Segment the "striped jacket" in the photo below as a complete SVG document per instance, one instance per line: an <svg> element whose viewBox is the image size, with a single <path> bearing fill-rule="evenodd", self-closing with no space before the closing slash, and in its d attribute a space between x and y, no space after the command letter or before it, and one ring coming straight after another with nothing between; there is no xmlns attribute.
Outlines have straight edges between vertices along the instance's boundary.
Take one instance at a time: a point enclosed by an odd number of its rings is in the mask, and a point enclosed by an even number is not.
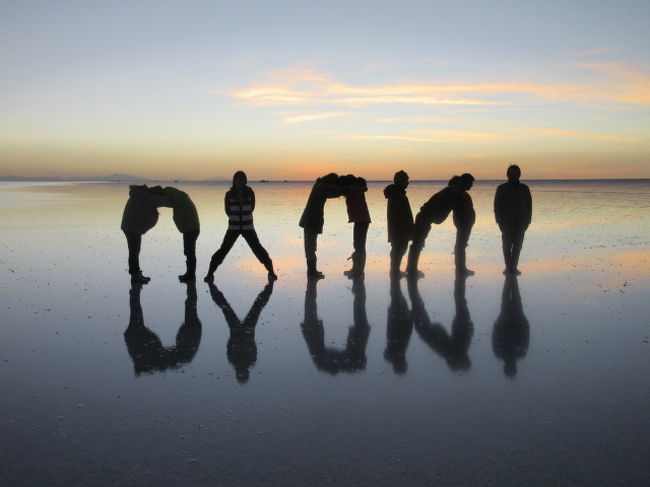
<svg viewBox="0 0 650 487"><path fill-rule="evenodd" d="M249 230L254 230L253 221L253 213L255 206L255 196L253 191L249 186L245 186L240 190L233 188L226 193L224 203L225 207L225 211L229 218L229 223L228 230L240 231Z"/></svg>

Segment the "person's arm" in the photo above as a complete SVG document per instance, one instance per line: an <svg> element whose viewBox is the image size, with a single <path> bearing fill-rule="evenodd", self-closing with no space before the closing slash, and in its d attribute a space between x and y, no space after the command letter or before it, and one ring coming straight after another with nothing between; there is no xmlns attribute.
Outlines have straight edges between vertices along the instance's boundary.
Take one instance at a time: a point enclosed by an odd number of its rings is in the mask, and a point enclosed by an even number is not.
<svg viewBox="0 0 650 487"><path fill-rule="evenodd" d="M499 186L495 194L494 205L494 209L495 219L498 225L501 226L501 214L502 198L501 189Z"/></svg>
<svg viewBox="0 0 650 487"><path fill-rule="evenodd" d="M224 200L224 207L226 215L229 216L231 215L230 207L230 203L229 198L230 191L228 191L225 193Z"/></svg>
<svg viewBox="0 0 650 487"><path fill-rule="evenodd" d="M528 187L526 187L526 196L527 216L527 226L530 225L532 218L532 197L530 191Z"/></svg>
<svg viewBox="0 0 650 487"><path fill-rule="evenodd" d="M251 201L251 212L253 212L255 208L256 199L255 198L255 194L251 187L250 189L251 197L250 195Z"/></svg>

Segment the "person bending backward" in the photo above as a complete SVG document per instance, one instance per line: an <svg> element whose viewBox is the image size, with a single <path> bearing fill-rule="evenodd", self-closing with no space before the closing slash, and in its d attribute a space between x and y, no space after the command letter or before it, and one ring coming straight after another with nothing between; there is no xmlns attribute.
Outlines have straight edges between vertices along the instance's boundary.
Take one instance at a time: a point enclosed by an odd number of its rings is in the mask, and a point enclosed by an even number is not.
<svg viewBox="0 0 650 487"><path fill-rule="evenodd" d="M181 282L195 281L196 265L196 242L200 233L200 226L198 213L194 204L188 194L174 187L169 186L164 188L165 192L169 197L173 211L173 219L176 226L183 236L183 248L186 259L186 272L178 277Z"/></svg>
<svg viewBox="0 0 650 487"><path fill-rule="evenodd" d="M391 244L390 259L391 257L390 270L391 277L401 277L400 270L401 261L408 247L408 243L413 237L413 217L406 191L409 181L408 175L405 171L401 170L395 173L393 180L394 182L384 188L384 195L387 200L387 220L388 240Z"/></svg>
<svg viewBox="0 0 650 487"><path fill-rule="evenodd" d="M264 265L268 272L268 280L274 280L278 278L274 272L272 262L267 251L261 246L253 224L253 212L255 208L255 195L253 191L247 184L247 175L242 171L238 171L234 174L232 188L226 193L224 203L226 213L229 219L229 224L220 247L212 256L204 281L212 282L217 268L222 262L240 235L244 238L259 261Z"/></svg>
<svg viewBox="0 0 650 487"><path fill-rule="evenodd" d="M473 226L475 222L475 212L471 196L468 193L474 183L474 177L470 174L466 173L460 176L462 190L459 195L459 203L453 212L453 221L457 230L455 247L454 249L456 273L467 276L474 275L474 271L470 270L466 267L466 250L471 232Z"/></svg>
<svg viewBox="0 0 650 487"><path fill-rule="evenodd" d="M129 198L125 206L121 224L121 228L126 237L128 248L128 265L132 283L148 283L150 278L143 275L139 263L142 236L157 223L159 214L157 208L163 206L170 206L169 197L160 186L150 188L146 185L130 185Z"/></svg>
<svg viewBox="0 0 650 487"><path fill-rule="evenodd" d="M346 201L346 207L350 224L354 222L353 237L352 269L343 272L349 278L360 277L364 275L366 260L366 244L368 231L371 220L365 194L367 191L367 184L364 178L349 175L340 177L340 181Z"/></svg>
<svg viewBox="0 0 650 487"><path fill-rule="evenodd" d="M461 180L459 176L455 176L450 179L447 187L435 194L422 206L415 218L413 234L413 239L408 256L407 273L409 277L422 277L424 274L417 269L420 254L431 227L431 223L440 224L445 221L451 211L457 208L460 200L461 184Z"/></svg>
<svg viewBox="0 0 650 487"><path fill-rule="evenodd" d="M341 196L343 192L339 182L338 174L331 173L317 179L312 188L307 202L298 225L304 229L304 245L307 268L307 275L309 279L320 279L325 276L317 269L317 259L316 255L318 234L322 233L324 224L324 206L327 199Z"/></svg>
<svg viewBox="0 0 650 487"><path fill-rule="evenodd" d="M503 253L506 267L503 273L519 275L518 265L519 257L523 242L525 232L531 222L532 214L532 199L528 186L520 182L521 169L516 165L510 165L507 170L508 181L497 187L494 202L494 208L495 218L502 234Z"/></svg>

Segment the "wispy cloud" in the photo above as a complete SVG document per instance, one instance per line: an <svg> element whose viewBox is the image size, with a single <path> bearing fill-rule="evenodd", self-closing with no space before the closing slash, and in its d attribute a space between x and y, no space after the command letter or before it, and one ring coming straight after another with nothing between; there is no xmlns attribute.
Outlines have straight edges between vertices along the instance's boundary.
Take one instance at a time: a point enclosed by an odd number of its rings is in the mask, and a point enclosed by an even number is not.
<svg viewBox="0 0 650 487"><path fill-rule="evenodd" d="M625 136L598 134L576 131L556 129L542 128L528 128L526 129L520 129L520 132L540 136L569 137L580 138L599 141L632 143L642 143L646 142L644 138L640 137Z"/></svg>
<svg viewBox="0 0 650 487"><path fill-rule="evenodd" d="M326 112L322 113L293 114L284 114L281 123L286 126L309 122L329 119L350 116L356 115L356 112Z"/></svg>
<svg viewBox="0 0 650 487"><path fill-rule="evenodd" d="M465 143L480 142L491 142L509 140L514 139L512 137L500 134L483 132L449 131L420 131L409 134L341 134L340 137L348 139L363 140L389 140L415 142L434 143L446 143L461 142Z"/></svg>
<svg viewBox="0 0 650 487"><path fill-rule="evenodd" d="M379 119L379 122L384 123L441 123L456 122L460 120L455 118L435 117L388 117Z"/></svg>
<svg viewBox="0 0 650 487"><path fill-rule="evenodd" d="M586 56L584 57L592 56L596 56L608 53L612 51L612 48L608 47L593 48L595 49L584 50L570 51L570 54L576 56Z"/></svg>

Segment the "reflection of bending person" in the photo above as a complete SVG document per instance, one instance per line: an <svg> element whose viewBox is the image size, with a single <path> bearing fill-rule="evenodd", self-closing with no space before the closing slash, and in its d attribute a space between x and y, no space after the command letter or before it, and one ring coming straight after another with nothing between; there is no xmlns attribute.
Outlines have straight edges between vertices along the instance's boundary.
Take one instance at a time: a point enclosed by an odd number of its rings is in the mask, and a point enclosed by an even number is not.
<svg viewBox="0 0 650 487"><path fill-rule="evenodd" d="M185 319L178 331L176 338L176 346L168 348L163 347L158 336L144 325L143 313L140 301L142 283L133 283L130 292L130 317L129 324L124 334L127 350L133 362L136 375L177 368L184 364L192 361L199 347L202 333L202 326L197 313L197 299L196 288L194 282L187 282L187 297L185 303Z"/></svg>
<svg viewBox="0 0 650 487"><path fill-rule="evenodd" d="M352 291L354 295L353 314L354 324L349 329L345 350L338 350L325 346L325 334L322 320L317 319L317 280L312 279L308 280L305 296L305 312L304 321L301 325L303 336L313 360L318 369L334 375L340 372L357 372L365 369L366 363L366 357L365 352L370 330L366 314L366 294L363 279L359 278L353 280Z"/></svg>
<svg viewBox="0 0 650 487"><path fill-rule="evenodd" d="M465 297L465 285L466 275L457 275L455 282L454 297L456 309L456 314L452 323L451 336L440 323L432 323L426 310L418 289L417 280L409 280L408 289L412 304L412 313L414 326L421 339L433 350L445 359L450 369L455 370L469 369L471 365L468 353L473 333L473 326Z"/></svg>
<svg viewBox="0 0 650 487"><path fill-rule="evenodd" d="M509 377L514 377L517 372L516 361L526 355L529 345L529 323L524 313L517 279L516 275L508 274L505 279L502 296L501 313L495 322L492 337L494 355L504 361L504 374Z"/></svg>
<svg viewBox="0 0 650 487"><path fill-rule="evenodd" d="M270 299L273 289L273 281L270 281L259 294L255 300L250 310L242 322L235 314L225 297L213 283L209 283L210 293L215 304L222 310L230 331L230 337L227 344L227 355L236 372L237 380L241 383L246 383L250 375L250 368L255 364L257 357L257 348L255 340L255 328L261 312Z"/></svg>
<svg viewBox="0 0 650 487"><path fill-rule="evenodd" d="M387 314L387 332L386 347L384 353L384 358L393 365L393 369L396 374L404 374L407 370L406 352L413 329L413 323L410 310L401 289L400 282L398 274L392 273L390 283L390 295L391 299Z"/></svg>

